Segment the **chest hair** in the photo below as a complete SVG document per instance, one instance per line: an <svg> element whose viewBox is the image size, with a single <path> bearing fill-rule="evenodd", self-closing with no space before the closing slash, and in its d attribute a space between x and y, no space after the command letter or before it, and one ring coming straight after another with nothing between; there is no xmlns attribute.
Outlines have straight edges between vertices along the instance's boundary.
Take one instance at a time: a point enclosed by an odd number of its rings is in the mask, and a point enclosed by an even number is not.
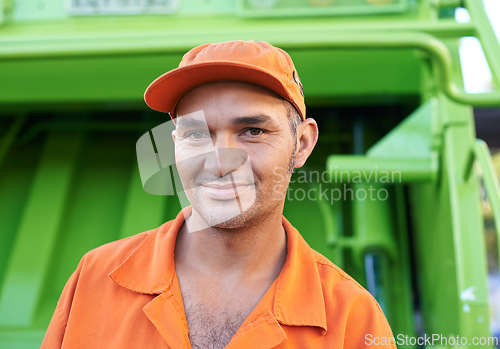
<svg viewBox="0 0 500 349"><path fill-rule="evenodd" d="M245 319L248 315L249 311L233 310L227 309L221 310L201 304L194 304L185 300L185 312L189 330L189 339L193 349L222 349L227 345Z"/></svg>

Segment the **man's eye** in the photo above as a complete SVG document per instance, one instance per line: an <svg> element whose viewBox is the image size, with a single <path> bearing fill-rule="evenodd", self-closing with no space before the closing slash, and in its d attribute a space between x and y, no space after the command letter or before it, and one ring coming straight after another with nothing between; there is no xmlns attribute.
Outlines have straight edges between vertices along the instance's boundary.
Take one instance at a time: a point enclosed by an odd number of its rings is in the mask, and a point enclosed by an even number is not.
<svg viewBox="0 0 500 349"><path fill-rule="evenodd" d="M257 136L263 133L263 130L258 128L251 128L247 130L248 133L253 136Z"/></svg>
<svg viewBox="0 0 500 349"><path fill-rule="evenodd" d="M184 135L184 138L188 138L194 140L200 140L208 136L207 132L203 131L191 131L193 132L189 132Z"/></svg>

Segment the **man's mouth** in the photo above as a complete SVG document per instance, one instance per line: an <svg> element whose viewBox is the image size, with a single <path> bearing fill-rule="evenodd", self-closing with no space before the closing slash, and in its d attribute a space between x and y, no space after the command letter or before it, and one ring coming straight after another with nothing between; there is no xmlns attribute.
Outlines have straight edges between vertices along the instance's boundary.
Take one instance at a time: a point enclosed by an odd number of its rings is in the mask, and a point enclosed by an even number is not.
<svg viewBox="0 0 500 349"><path fill-rule="evenodd" d="M200 186L204 189L210 198L216 200L231 200L241 196L243 193L249 189L253 189L255 185L252 183L243 183L239 182L231 183L213 183L205 183Z"/></svg>

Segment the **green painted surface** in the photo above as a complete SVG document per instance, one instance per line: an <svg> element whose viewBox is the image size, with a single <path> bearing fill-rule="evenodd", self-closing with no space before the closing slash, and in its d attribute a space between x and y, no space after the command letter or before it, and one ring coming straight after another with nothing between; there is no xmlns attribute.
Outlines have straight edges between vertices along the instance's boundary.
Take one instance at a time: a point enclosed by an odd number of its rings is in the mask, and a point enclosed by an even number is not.
<svg viewBox="0 0 500 349"><path fill-rule="evenodd" d="M0 103L74 103L132 101L141 103L144 90L152 80L161 74L176 67L183 55L175 53L109 57L84 57L35 60L9 60L1 63L0 76ZM416 95L419 84L418 75L414 69L407 70L408 65L416 67L417 63L412 52L393 52L393 56L389 61L385 52L370 52L371 64L364 64L367 53L342 50L323 50L298 51L290 50L295 59L295 64L300 71L308 98L336 96L338 98L359 96L359 92L368 95L384 95L388 93L398 96ZM317 61L319 65L309 65L310 59ZM19 72L23 73L23 79L19 77Z"/></svg>
<svg viewBox="0 0 500 349"><path fill-rule="evenodd" d="M49 261L54 250L53 246L57 237L57 233L64 218L64 210L73 171L74 160L76 159L81 137L77 134L64 133L51 136L47 141L42 154L22 217L7 269L4 275L4 283L0 300L0 326L28 326L32 323L45 277L48 270ZM46 207L51 207L50 211L46 211Z"/></svg>

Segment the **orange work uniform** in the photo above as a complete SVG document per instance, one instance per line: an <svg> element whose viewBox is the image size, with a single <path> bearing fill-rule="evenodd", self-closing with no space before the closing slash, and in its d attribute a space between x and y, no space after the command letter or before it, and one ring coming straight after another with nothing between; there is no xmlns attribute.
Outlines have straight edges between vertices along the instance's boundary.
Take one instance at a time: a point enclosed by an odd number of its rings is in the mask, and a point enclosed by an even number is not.
<svg viewBox="0 0 500 349"><path fill-rule="evenodd" d="M186 208L177 217L155 229L98 247L85 255L65 286L42 344L42 349L65 348L71 349L86 348L174 348L191 348L181 293L174 266L174 248L177 234L190 210ZM332 349L341 348L358 349L370 347L366 338L391 338L392 333L384 314L375 300L367 291L343 271L323 256L309 247L299 233L284 217L283 223L287 236L287 254L285 263L279 275L258 304L242 324L226 348L236 349L247 348L263 349L268 348L325 348ZM383 348L397 348L394 346L379 346Z"/></svg>

